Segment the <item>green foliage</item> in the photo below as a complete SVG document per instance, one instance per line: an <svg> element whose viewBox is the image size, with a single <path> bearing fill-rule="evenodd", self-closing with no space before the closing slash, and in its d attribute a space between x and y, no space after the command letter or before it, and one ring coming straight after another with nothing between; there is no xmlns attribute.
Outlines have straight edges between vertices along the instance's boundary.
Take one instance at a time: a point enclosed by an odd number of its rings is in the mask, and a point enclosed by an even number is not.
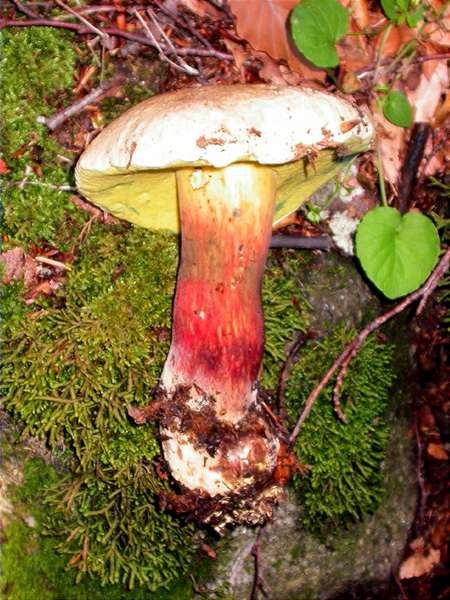
<svg viewBox="0 0 450 600"><path fill-rule="evenodd" d="M76 584L74 571L65 569L67 559L57 551L58 538L46 535L45 524L48 520L47 509L44 503L46 490L57 482L60 476L55 469L36 457L25 461L23 484L9 491L15 508L15 515L3 531L2 568L0 575L0 590L2 598L6 600L27 600L38 597L42 600L78 600L82 599L97 600L164 600L189 600L192 596L192 588L188 581L177 582L167 591L160 590L154 594L143 588L130 591L120 584L110 585L100 588L96 582L87 578ZM31 516L34 520L33 527L29 527L22 518Z"/></svg>
<svg viewBox="0 0 450 600"><path fill-rule="evenodd" d="M11 319L5 326L3 387L6 407L25 425L25 431L45 438L52 447L63 446L73 453L72 476L46 495L52 509L51 530L71 539L59 548L73 558L73 564L80 572L98 576L104 584L124 582L130 587L145 584L150 590L166 585L186 570L194 550L192 540L193 529L159 510L157 495L167 485L154 473L154 461L161 452L152 427L135 427L127 416L127 405L148 403L168 349L172 294L175 278L177 245L174 236L158 236L132 229L107 231L95 225L83 248L84 252L60 296L42 305L41 315L34 319ZM12 313L16 304L12 296L7 296L7 312Z"/></svg>
<svg viewBox="0 0 450 600"><path fill-rule="evenodd" d="M390 90L387 94L383 101L383 113L386 119L395 125L406 128L411 127L413 120L413 116L411 107L407 98L404 93L394 90Z"/></svg>
<svg viewBox="0 0 450 600"><path fill-rule="evenodd" d="M426 7L416 0L381 0L381 4L384 12L388 19L398 25L406 24L411 28L416 27L417 25L423 18Z"/></svg>
<svg viewBox="0 0 450 600"><path fill-rule="evenodd" d="M339 63L339 58L336 49L336 42L347 33L349 17L348 12L337 0L302 0L293 10L291 16L291 31L293 39L297 47L304 55L309 60L315 65L321 67L336 67Z"/></svg>
<svg viewBox="0 0 450 600"><path fill-rule="evenodd" d="M8 176L9 180L4 189L4 229L10 238L19 242L39 241L43 239L53 243L64 221L65 222L62 243L68 245L73 232L67 217L80 223L84 217L68 200L67 193L61 190L61 186L70 186L71 182L66 164L57 159L57 155L63 153L56 142L49 137L45 126L35 122L38 116L47 116L55 111L54 99L64 97L65 91L71 88L76 55L71 44L71 34L49 28L35 27L15 30L3 30L2 83L0 97L3 118L2 139L3 157L11 172ZM37 176L32 167L40 169L41 175ZM70 162L73 156L67 156Z"/></svg>
<svg viewBox="0 0 450 600"><path fill-rule="evenodd" d="M390 207L377 207L366 214L359 225L356 236L356 252L361 264L367 275L388 298L393 299L412 292L422 284L431 272L435 265L439 256L440 242L438 233L432 221L424 215L417 212L409 212L402 216L398 210Z"/></svg>
<svg viewBox="0 0 450 600"><path fill-rule="evenodd" d="M329 526L341 526L358 519L365 513L374 511L380 503L383 492L383 476L380 470L388 437L388 429L385 419L393 377L391 365L392 348L377 342L375 338L371 336L350 364L341 392L341 405L348 421L347 425L341 422L334 415L332 398L333 382L328 385L315 402L310 415L303 426L295 447L296 453L300 462L310 467L308 475L294 475L294 486L301 494L306 526L315 531L322 532ZM325 339L308 343L293 370L286 388L286 407L293 424L301 411L306 397L355 333L340 327Z"/></svg>

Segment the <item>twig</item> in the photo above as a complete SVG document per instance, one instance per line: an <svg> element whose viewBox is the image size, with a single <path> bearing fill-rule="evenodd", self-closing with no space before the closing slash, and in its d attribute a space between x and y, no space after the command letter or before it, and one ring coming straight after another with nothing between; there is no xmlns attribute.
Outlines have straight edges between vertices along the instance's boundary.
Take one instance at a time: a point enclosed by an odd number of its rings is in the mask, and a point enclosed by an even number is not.
<svg viewBox="0 0 450 600"><path fill-rule="evenodd" d="M26 15L31 18L39 18L39 15L18 0L10 0L15 6L19 12L20 12Z"/></svg>
<svg viewBox="0 0 450 600"><path fill-rule="evenodd" d="M259 528L256 539L255 543L252 548L251 553L255 559L255 570L252 589L250 600L257 600L258 596L258 592L261 591L266 597L267 595L264 589L265 583L263 579L261 565L261 544L262 534L264 530L265 526L264 525Z"/></svg>
<svg viewBox="0 0 450 600"><path fill-rule="evenodd" d="M190 24L186 18L179 16L167 7L162 4L158 4L158 8L167 16L171 18L176 25L188 31L202 43L206 47L212 50L213 48L209 41L194 27Z"/></svg>
<svg viewBox="0 0 450 600"><path fill-rule="evenodd" d="M109 35L100 29L93 25L82 15L77 12L60 0L55 0L58 5L66 11L78 19L88 28L94 33L100 36L109 49L113 49Z"/></svg>
<svg viewBox="0 0 450 600"><path fill-rule="evenodd" d="M26 27L39 26L57 28L62 28L70 30L81 35L92 33L91 29L83 25L68 22L42 18L38 19L16 20L0 19L0 30L7 27ZM234 61L233 55L221 51L196 48L181 48L176 50L177 56L192 56L213 57L222 60ZM145 36L125 31L112 27L102 28L103 32L113 36L124 38L152 48L157 48L154 42L149 38ZM173 53L170 49L165 48L161 45L165 53Z"/></svg>
<svg viewBox="0 0 450 600"><path fill-rule="evenodd" d="M286 422L287 413L285 407L285 401L284 397L286 384L288 378L296 361L299 351L306 341L306 337L303 333L299 332L289 349L286 360L281 370L277 388L277 396L278 412L282 422Z"/></svg>
<svg viewBox="0 0 450 600"><path fill-rule="evenodd" d="M357 79L362 79L373 72L382 67L390 65L393 62L398 60L398 56L396 57L383 59L376 65L372 67L366 68L356 72ZM446 60L450 59L450 53L438 53L433 55L425 55L419 56L413 59L411 64L419 64L430 61L437 60Z"/></svg>
<svg viewBox="0 0 450 600"><path fill-rule="evenodd" d="M313 237L290 235L277 234L272 236L270 243L270 248L293 248L316 249L329 250L332 245L332 239L328 236L315 236Z"/></svg>
<svg viewBox="0 0 450 600"><path fill-rule="evenodd" d="M416 315L420 314L427 300L441 278L448 269L450 261L450 248L448 248L444 254L436 268L423 286L408 296L401 302L385 313L377 318L364 328L356 338L349 344L335 361L320 382L307 398L304 408L297 422L289 439L290 448L294 445L299 434L302 425L309 414L315 400L319 395L337 370L341 369L344 373L350 361L355 355L364 342L368 335L385 323L387 321L401 312L415 301L421 299ZM339 377L334 389L335 406L337 397L343 379L343 375Z"/></svg>
<svg viewBox="0 0 450 600"><path fill-rule="evenodd" d="M166 57L155 37L154 39L160 53L161 58L167 61L173 66L191 76L196 76L199 74L198 70L192 67L185 62L182 58L177 55L177 50L172 43L169 37L167 36L154 15L152 10L148 7L147 12L151 19L154 25L157 29L167 44L174 54L178 62L178 65ZM151 33L147 26L146 29L150 33Z"/></svg>
<svg viewBox="0 0 450 600"><path fill-rule="evenodd" d="M54 130L69 118L81 112L84 108L100 98L103 95L110 89L115 86L122 84L125 80L125 75L119 75L105 81L101 85L94 89L85 96L51 117L38 117L37 122L46 125L50 130Z"/></svg>
<svg viewBox="0 0 450 600"><path fill-rule="evenodd" d="M36 255L35 260L40 263L47 264L56 268L64 270L69 271L71 270L71 266L65 264L65 263L43 256L37 256Z"/></svg>
<svg viewBox="0 0 450 600"><path fill-rule="evenodd" d="M418 417L416 413L415 422L415 434L417 451L416 464L416 473L419 490L418 504L419 510L418 509L420 526L422 528L424 524L425 516L425 512L426 492L422 468L423 459L422 454L422 447L419 430Z"/></svg>
<svg viewBox="0 0 450 600"><path fill-rule="evenodd" d="M408 143L407 153L404 161L399 189L398 206L400 213L404 213L410 208L410 195L413 190L417 177L418 169L423 157L425 148L431 128L430 123L420 122L416 122L413 126Z"/></svg>

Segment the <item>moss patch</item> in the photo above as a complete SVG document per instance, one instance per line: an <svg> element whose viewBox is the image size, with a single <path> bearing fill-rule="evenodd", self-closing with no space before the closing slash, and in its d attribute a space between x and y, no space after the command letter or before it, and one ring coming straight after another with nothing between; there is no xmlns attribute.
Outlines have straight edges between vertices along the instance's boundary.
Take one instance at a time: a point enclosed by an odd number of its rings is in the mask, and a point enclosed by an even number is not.
<svg viewBox="0 0 450 600"><path fill-rule="evenodd" d="M46 490L57 482L60 476L54 469L39 458L28 458L24 464L24 483L10 492L14 505L15 514L3 532L3 550L2 570L0 577L0 591L4 600L27 600L36 597L46 600L76 600L87 599L92 600L163 600L189 600L192 596L192 588L188 580L179 580L167 590L160 590L154 594L142 588L131 591L121 584L99 587L96 581L86 578L76 584L76 573L66 567L67 559L58 552L58 539L47 535L45 527L48 517L48 510L44 503Z"/></svg>
<svg viewBox="0 0 450 600"><path fill-rule="evenodd" d="M85 218L69 200L64 188L72 184L68 165L74 156L64 152L48 134L46 127L36 122L37 116L48 116L57 110L58 100L65 97L72 86L76 55L71 43L71 34L40 27L3 31L2 82L0 97L4 125L2 129L2 145L4 159L10 170L9 180L4 189L4 230L10 240L27 244L31 241L37 243L44 239L53 244L58 236L60 246L70 244L74 231L69 225L68 217L76 223L81 223ZM57 157L65 154L66 162Z"/></svg>
<svg viewBox="0 0 450 600"><path fill-rule="evenodd" d="M389 430L386 419L394 376L392 368L393 349L390 345L378 342L375 336L371 336L350 365L341 390L341 405L348 421L347 425L341 422L334 415L332 398L334 381L328 385L316 401L311 413L302 428L295 449L300 462L311 467L308 476L294 475L294 486L301 494L301 500L305 510L305 525L311 529L322 532L327 528L345 525L361 518L363 514L373 512L379 505L383 496L383 476L381 468L389 436ZM292 372L286 388L286 405L293 424L300 413L308 394L318 382L318 373L324 374L345 346L357 333L340 325L333 333L322 340L308 343Z"/></svg>

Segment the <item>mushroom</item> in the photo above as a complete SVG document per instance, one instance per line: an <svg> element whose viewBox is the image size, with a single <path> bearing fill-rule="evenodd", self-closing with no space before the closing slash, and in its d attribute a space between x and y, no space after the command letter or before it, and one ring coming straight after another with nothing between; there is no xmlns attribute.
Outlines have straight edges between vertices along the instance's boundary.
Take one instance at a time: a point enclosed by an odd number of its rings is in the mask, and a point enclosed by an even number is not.
<svg viewBox="0 0 450 600"><path fill-rule="evenodd" d="M319 90L268 85L214 85L182 90L153 97L132 108L104 129L86 149L75 168L78 187L86 198L118 217L147 228L181 231L181 254L173 310L172 344L160 380L161 413L160 429L164 454L174 477L197 506L204 505L203 518L212 524L227 521L255 523L270 515L272 506L281 493L273 476L284 449L277 427L259 399L257 382L262 360L264 332L260 288L273 225L290 213L346 163L345 157L368 148L374 131L366 114L347 100Z"/></svg>

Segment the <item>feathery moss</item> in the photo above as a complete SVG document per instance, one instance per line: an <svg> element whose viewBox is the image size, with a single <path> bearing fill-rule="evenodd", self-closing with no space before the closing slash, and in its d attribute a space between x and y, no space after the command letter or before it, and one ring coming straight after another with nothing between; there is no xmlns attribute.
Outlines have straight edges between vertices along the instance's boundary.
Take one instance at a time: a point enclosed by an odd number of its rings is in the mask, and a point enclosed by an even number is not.
<svg viewBox="0 0 450 600"><path fill-rule="evenodd" d="M300 462L311 467L307 476L294 475L294 486L301 494L306 527L322 533L328 527L342 526L376 510L383 496L383 476L381 468L389 435L386 418L390 403L390 392L394 378L392 367L393 349L391 345L377 341L376 336L371 336L350 364L340 394L341 405L348 422L344 423L338 420L333 410L333 379L317 399L309 416L303 426L295 447L296 453ZM292 424L299 415L307 396L325 372L343 349L357 333L342 325L324 339L308 343L292 371L286 387L286 405Z"/></svg>
<svg viewBox="0 0 450 600"><path fill-rule="evenodd" d="M76 56L70 33L39 27L33 27L16 30L3 30L2 81L0 96L3 117L2 138L3 157L10 170L3 192L4 210L3 229L10 240L27 244L44 240L54 244L58 236L59 247L68 246L72 240L73 227L69 227L69 219L81 224L85 218L68 199L68 194L63 190L73 184L68 165L74 156L66 156L66 163L57 154L65 154L54 139L50 137L45 126L37 122L37 117L51 115L55 110L55 98L64 98L72 87Z"/></svg>

